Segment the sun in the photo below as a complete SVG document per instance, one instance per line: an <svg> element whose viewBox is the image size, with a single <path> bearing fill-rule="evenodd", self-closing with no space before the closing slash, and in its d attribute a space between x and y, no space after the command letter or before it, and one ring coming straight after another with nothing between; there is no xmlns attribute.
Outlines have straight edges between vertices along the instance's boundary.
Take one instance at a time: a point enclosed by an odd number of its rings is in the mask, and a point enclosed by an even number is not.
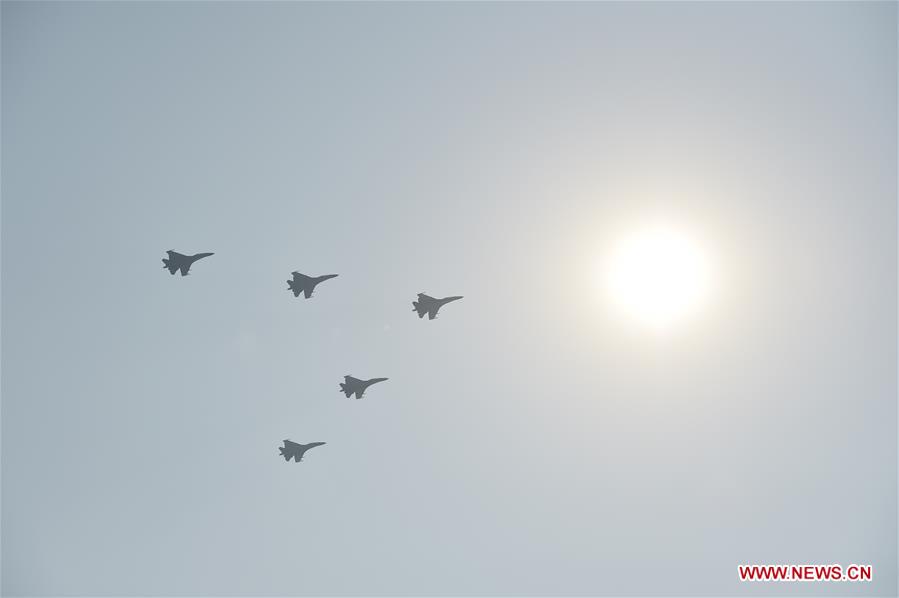
<svg viewBox="0 0 899 598"><path fill-rule="evenodd" d="M705 303L709 294L710 276L708 259L697 243L684 233L663 226L655 226L637 232L622 239L612 251L604 269L604 283L613 302L621 312L654 329L665 329L696 314Z"/></svg>

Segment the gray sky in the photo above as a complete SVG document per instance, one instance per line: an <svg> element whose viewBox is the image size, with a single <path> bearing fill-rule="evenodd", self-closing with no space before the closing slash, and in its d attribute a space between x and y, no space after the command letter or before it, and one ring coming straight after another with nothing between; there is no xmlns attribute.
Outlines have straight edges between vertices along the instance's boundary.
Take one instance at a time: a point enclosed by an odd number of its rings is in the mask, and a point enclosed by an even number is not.
<svg viewBox="0 0 899 598"><path fill-rule="evenodd" d="M896 3L570 3L566 4L2 3L2 592L7 595L895 595L897 567ZM612 239L659 217L690 232L718 264L716 291L704 312L669 334L651 334L611 314L596 288L596 264ZM743 563L861 563L875 566L870 584L740 584L736 566ZM294 269L310 274L339 273L308 301L293 299L284 282ZM466 296L431 322L416 319L409 303L420 293ZM167 249L216 252L181 279L160 268ZM345 399L336 388L343 375L390 377L359 401ZM281 439L328 442L299 464L286 464L276 452Z"/></svg>

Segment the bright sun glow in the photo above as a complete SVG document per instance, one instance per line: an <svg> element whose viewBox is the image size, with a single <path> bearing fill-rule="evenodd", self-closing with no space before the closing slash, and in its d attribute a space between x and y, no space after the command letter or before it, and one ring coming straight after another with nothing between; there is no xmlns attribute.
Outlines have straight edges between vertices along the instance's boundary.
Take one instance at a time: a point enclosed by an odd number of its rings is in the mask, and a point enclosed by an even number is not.
<svg viewBox="0 0 899 598"><path fill-rule="evenodd" d="M613 299L618 306L641 322L655 328L665 328L695 313L703 305L709 290L709 268L705 257L697 245L684 235L666 228L652 228L626 238L615 248L607 265L605 281Z"/></svg>

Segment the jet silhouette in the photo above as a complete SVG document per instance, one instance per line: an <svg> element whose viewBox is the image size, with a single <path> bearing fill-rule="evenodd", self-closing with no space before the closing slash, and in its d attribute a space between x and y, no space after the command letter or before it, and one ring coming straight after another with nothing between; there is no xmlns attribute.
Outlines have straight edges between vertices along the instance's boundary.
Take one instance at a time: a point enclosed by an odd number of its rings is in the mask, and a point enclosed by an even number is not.
<svg viewBox="0 0 899 598"><path fill-rule="evenodd" d="M417 312L420 319L427 313L430 321L437 317L438 310L447 303L461 299L464 296L455 296L439 299L431 297L423 293L418 293L418 301L412 301L413 309Z"/></svg>
<svg viewBox="0 0 899 598"><path fill-rule="evenodd" d="M345 378L345 382L339 385L341 390L347 398L354 394L356 399L361 399L366 389L373 384L388 380L388 378L375 378L367 380L363 380L357 379L348 375L343 378Z"/></svg>
<svg viewBox="0 0 899 598"><path fill-rule="evenodd" d="M313 277L307 276L295 271L292 273L293 279L287 281L289 290L293 291L294 296L297 298L302 291L307 299L311 297L316 286L323 281L339 276L336 274L332 274Z"/></svg>
<svg viewBox="0 0 899 598"><path fill-rule="evenodd" d="M191 265L198 260L215 254L212 253L200 253L189 256L178 253L173 250L167 251L168 257L162 259L165 268L169 270L170 274L174 275L176 271L180 270L182 276L188 275Z"/></svg>
<svg viewBox="0 0 899 598"><path fill-rule="evenodd" d="M280 453L288 463L293 457L296 463L301 461L305 452L312 448L326 444L325 442L315 442L307 444L301 444L285 439L283 442L285 447L279 447Z"/></svg>

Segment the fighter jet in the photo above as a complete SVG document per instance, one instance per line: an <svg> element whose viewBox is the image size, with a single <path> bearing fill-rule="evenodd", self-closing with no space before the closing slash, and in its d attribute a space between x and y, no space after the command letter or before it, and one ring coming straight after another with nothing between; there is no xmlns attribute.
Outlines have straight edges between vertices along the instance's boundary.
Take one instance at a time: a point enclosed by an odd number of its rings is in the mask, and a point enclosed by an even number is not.
<svg viewBox="0 0 899 598"><path fill-rule="evenodd" d="M305 452L312 448L326 444L325 442L314 442L307 444L301 444L285 439L283 442L285 447L279 447L280 453L288 463L293 457L296 463L301 461Z"/></svg>
<svg viewBox="0 0 899 598"><path fill-rule="evenodd" d="M363 380L357 379L348 375L345 378L345 382L339 385L341 390L347 398L354 394L356 399L361 399L366 389L373 384L388 380L388 378L375 378L367 380Z"/></svg>
<svg viewBox="0 0 899 598"><path fill-rule="evenodd" d="M162 258L163 267L168 269L173 276L176 271L180 270L182 276L188 275L191 265L198 260L215 254L212 253L200 253L189 256L178 253L173 250L167 250L168 258Z"/></svg>
<svg viewBox="0 0 899 598"><path fill-rule="evenodd" d="M292 273L293 279L287 281L289 290L293 291L294 296L297 298L302 291L307 299L311 297L316 286L323 281L339 276L336 274L331 274L314 277L307 276L295 271Z"/></svg>
<svg viewBox="0 0 899 598"><path fill-rule="evenodd" d="M447 303L461 299L464 296L453 296L440 299L431 297L423 293L418 293L418 301L412 301L413 309L417 312L420 319L427 313L430 321L437 317L438 310Z"/></svg>

